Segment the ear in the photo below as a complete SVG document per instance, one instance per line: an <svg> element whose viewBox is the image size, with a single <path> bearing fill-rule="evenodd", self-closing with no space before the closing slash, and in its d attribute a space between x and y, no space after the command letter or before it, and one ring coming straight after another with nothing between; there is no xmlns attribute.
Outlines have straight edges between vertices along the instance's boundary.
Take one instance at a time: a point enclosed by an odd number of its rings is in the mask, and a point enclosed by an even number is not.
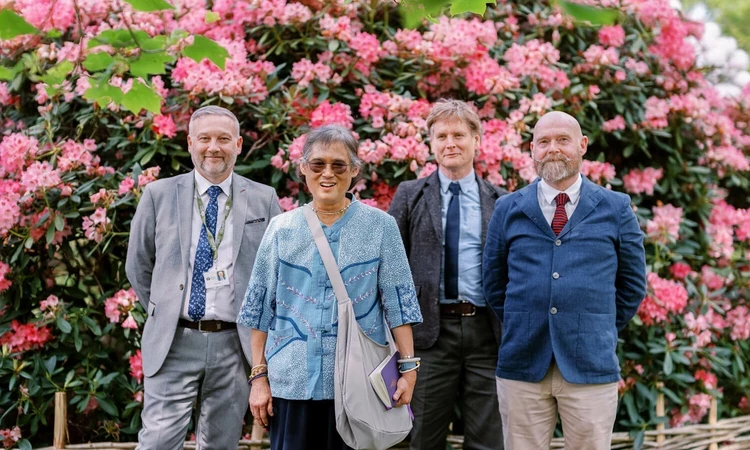
<svg viewBox="0 0 750 450"><path fill-rule="evenodd" d="M584 135L581 139L580 142L580 147L581 147L580 151L580 155L582 156L587 152L588 138L588 137Z"/></svg>
<svg viewBox="0 0 750 450"><path fill-rule="evenodd" d="M478 134L474 134L473 137L475 148L476 149L478 150L480 146L481 140L481 136L477 133Z"/></svg>
<svg viewBox="0 0 750 450"><path fill-rule="evenodd" d="M243 138L240 135L237 140L237 145L236 154L238 155L241 153L242 149Z"/></svg>
<svg viewBox="0 0 750 450"><path fill-rule="evenodd" d="M192 141L192 137L188 134L187 139L189 153L190 151L191 153L193 144Z"/></svg>
<svg viewBox="0 0 750 450"><path fill-rule="evenodd" d="M352 178L356 178L358 175L360 171L361 170L357 167L354 167L351 172L352 174Z"/></svg>

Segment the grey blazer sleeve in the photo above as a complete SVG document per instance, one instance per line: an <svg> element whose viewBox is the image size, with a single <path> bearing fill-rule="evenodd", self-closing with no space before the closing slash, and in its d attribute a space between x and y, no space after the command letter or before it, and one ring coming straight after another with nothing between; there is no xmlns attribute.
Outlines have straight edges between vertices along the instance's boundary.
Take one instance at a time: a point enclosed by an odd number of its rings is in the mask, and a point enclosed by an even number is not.
<svg viewBox="0 0 750 450"><path fill-rule="evenodd" d="M146 310L150 297L151 284L156 252L155 241L156 213L153 198L148 185L144 190L131 224L126 263L126 274L139 300Z"/></svg>

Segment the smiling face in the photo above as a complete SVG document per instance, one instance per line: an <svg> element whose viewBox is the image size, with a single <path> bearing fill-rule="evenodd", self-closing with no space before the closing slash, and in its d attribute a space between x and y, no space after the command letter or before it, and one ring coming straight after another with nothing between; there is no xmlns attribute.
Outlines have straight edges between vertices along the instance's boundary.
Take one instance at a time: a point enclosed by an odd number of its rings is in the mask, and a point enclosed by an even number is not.
<svg viewBox="0 0 750 450"><path fill-rule="evenodd" d="M312 195L315 208L328 211L341 209L346 206L346 193L349 189L352 181L359 173L359 169L353 166L346 146L340 142L335 142L329 145L314 144L306 161L301 164L300 169L305 178L306 183Z"/></svg>
<svg viewBox="0 0 750 450"><path fill-rule="evenodd" d="M533 140L530 145L535 168L539 176L552 186L566 184L577 177L580 171L582 163L582 158L587 149L588 138L582 135L580 127L574 118L564 113L547 113L535 126Z"/></svg>
<svg viewBox="0 0 750 450"><path fill-rule="evenodd" d="M480 135L472 134L469 125L464 121L458 118L435 121L430 133L430 143L431 149L442 172L450 178L455 180L460 179L469 174L473 166L474 157L480 142Z"/></svg>
<svg viewBox="0 0 750 450"><path fill-rule="evenodd" d="M236 123L230 117L214 115L205 115L193 121L188 139L188 148L195 168L201 175L214 184L218 184L226 179L233 171L237 157L241 153L242 143L242 138L237 135Z"/></svg>

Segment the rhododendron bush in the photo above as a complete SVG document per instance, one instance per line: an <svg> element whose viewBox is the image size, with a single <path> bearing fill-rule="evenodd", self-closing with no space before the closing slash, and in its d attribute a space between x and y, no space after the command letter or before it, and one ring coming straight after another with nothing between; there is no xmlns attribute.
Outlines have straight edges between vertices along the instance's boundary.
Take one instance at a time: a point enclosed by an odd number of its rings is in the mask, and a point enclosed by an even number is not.
<svg viewBox="0 0 750 450"><path fill-rule="evenodd" d="M582 170L593 182L630 194L646 238L648 294L636 317L621 335L620 356L623 373L617 429L641 431L660 421L653 414L658 382L663 382L672 427L703 421L712 395L719 398L721 418L750 413L749 393L750 315L747 300L750 281L750 211L748 203L750 87L737 99L722 98L697 68L689 37L701 35L701 25L685 21L663 0L603 0L604 5L622 10L617 23L603 26L578 23L547 2L499 2L482 16L439 17L412 30L404 27L394 4L379 1L175 0L173 9L144 12L118 0L0 0L35 32L0 40L0 233L4 240L0 255L0 431L4 445L51 442L54 391L68 391L71 440L134 440L140 425L143 377L139 339L145 316L125 277L124 262L130 221L145 184L192 169L185 143L189 114L205 103L230 107L242 121L244 149L236 171L277 188L285 211L310 201L294 170L301 157L304 129L328 123L341 123L358 135L365 176L353 189L364 202L386 209L400 181L427 176L436 170L426 139L425 120L433 102L444 96L473 101L484 123L483 139L474 165L478 173L507 190L516 190L536 178L528 144L532 124L545 112L559 108L577 117L591 142Z"/></svg>

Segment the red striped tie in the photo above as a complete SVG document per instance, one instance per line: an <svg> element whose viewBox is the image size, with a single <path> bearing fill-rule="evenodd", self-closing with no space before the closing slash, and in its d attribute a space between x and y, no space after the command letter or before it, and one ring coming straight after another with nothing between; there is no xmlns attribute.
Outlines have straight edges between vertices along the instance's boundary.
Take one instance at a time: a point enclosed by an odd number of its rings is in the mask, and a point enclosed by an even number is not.
<svg viewBox="0 0 750 450"><path fill-rule="evenodd" d="M558 236L561 232L568 220L567 214L565 208L566 203L570 200L566 193L559 193L555 198L556 204L556 208L551 225L553 232Z"/></svg>

